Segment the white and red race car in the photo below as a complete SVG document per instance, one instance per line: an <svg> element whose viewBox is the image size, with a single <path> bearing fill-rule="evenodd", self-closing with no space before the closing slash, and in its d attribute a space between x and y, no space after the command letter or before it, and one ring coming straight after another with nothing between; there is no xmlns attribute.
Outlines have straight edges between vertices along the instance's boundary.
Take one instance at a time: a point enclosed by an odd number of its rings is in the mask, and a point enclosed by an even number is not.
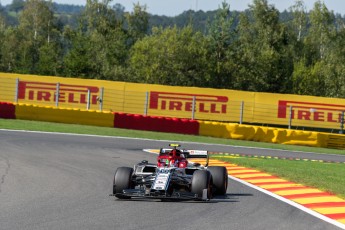
<svg viewBox="0 0 345 230"><path fill-rule="evenodd" d="M139 198L146 198L166 200L172 200L176 199L181 200L201 200L206 201L211 199L216 195L225 195L227 190L228 182L228 173L226 168L222 166L208 166L209 155L207 150L189 150L179 149L180 145L176 144L170 144L168 148L161 148L157 160L156 164L149 163L148 161L144 160L133 167L119 167L115 172L113 183L113 193L112 195L120 199ZM187 161L192 158L206 158L206 164L202 165L198 163L194 163Z"/></svg>

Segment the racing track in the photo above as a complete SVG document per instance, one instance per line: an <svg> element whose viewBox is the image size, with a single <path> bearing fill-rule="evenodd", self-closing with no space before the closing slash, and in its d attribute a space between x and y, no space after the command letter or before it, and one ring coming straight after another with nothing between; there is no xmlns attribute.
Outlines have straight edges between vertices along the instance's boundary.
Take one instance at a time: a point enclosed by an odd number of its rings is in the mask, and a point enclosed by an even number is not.
<svg viewBox="0 0 345 230"><path fill-rule="evenodd" d="M143 159L154 161L155 155L141 151L145 148L159 148L166 145L170 142L117 138L23 132L0 130L0 229L53 229L114 229L118 230L127 229L222 229L250 230L291 229L297 230L301 229L338 229L337 227L245 185L230 179L227 197L220 197L208 203L194 202L166 202L147 200L133 201L122 201L108 196L112 190L112 179L115 168L121 166L131 166ZM184 143L183 147L191 149L204 149L215 151L233 152L232 147L216 146L203 146ZM288 155L292 153L278 151L274 153ZM263 150L250 149L252 153ZM242 149L237 148L238 151L247 151L247 149Z"/></svg>

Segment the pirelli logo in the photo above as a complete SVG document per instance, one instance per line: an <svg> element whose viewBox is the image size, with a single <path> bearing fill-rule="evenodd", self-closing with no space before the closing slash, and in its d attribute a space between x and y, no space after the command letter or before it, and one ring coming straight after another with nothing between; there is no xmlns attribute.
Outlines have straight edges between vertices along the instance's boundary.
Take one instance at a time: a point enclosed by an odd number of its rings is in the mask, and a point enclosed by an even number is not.
<svg viewBox="0 0 345 230"><path fill-rule="evenodd" d="M24 81L20 81L18 87L18 100L24 100L40 102L56 102L57 84L52 83L36 82ZM97 99L99 88L92 86L73 85L65 84L60 84L59 87L59 100L58 98L59 103L65 103L86 104L87 102L88 90L90 90L90 104L97 104Z"/></svg>
<svg viewBox="0 0 345 230"><path fill-rule="evenodd" d="M290 106L292 106L292 112L291 117L292 119L312 121L327 122L332 122L337 123L341 121L341 112L345 110L345 105L328 104L318 103L292 101L278 100L278 118L289 118L290 114Z"/></svg>
<svg viewBox="0 0 345 230"><path fill-rule="evenodd" d="M227 108L228 97L224 96L219 96L196 94L173 93L167 92L161 92L151 91L150 94L149 108L152 109L159 110L174 111L178 111L191 112L193 107L193 102L195 98L195 112L214 114L226 114Z"/></svg>

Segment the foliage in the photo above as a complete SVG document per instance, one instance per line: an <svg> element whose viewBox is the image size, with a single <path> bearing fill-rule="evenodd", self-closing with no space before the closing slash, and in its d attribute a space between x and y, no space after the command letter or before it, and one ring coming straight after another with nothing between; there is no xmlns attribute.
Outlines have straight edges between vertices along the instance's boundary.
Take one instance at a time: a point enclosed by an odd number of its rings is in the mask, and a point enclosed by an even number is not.
<svg viewBox="0 0 345 230"><path fill-rule="evenodd" d="M133 47L131 51L130 65L133 69L134 77L133 81L149 83L173 85L200 86L207 81L207 77L205 74L207 71L206 41L200 32L195 33L190 26L182 29L176 27L164 29L162 28L154 28L152 36L148 36L137 42Z"/></svg>
<svg viewBox="0 0 345 230"><path fill-rule="evenodd" d="M130 13L126 14L126 17L128 25L127 24L129 36L131 37L131 44L135 44L135 42L143 38L148 32L148 20L149 16L147 12L146 11L146 6L140 6L138 2L137 4L134 5L133 13Z"/></svg>
<svg viewBox="0 0 345 230"><path fill-rule="evenodd" d="M237 89L266 92L289 93L291 84L291 75L293 71L292 54L289 45L288 39L289 34L285 25L279 23L279 12L273 6L269 5L266 0L254 0L254 4L250 6L250 15L242 14L239 21L238 30L239 34L236 53L236 57L238 69L236 84Z"/></svg>
<svg viewBox="0 0 345 230"><path fill-rule="evenodd" d="M218 88L232 88L234 84L233 79L233 73L235 70L235 64L233 58L235 37L234 26L233 27L234 19L230 13L230 5L223 1L222 6L214 17L214 19L208 27L209 31L206 37L207 41L207 55L209 58L209 65L214 67L210 69L210 80L209 87Z"/></svg>
<svg viewBox="0 0 345 230"><path fill-rule="evenodd" d="M254 0L247 10L243 12L230 11L230 6L225 0L218 10L208 12L188 10L174 17L150 15L145 5L134 4L132 12L126 12L124 7L119 4L112 5L110 0L87 0L85 6L58 4L42 0L13 0L12 4L0 8L0 71L7 72L25 73L139 82L173 85L207 87L279 93L291 93L309 95L335 97L345 97L345 21L343 17L328 10L323 1L317 0L312 11L306 12L304 0L296 0L289 10L281 13L266 0Z"/></svg>
<svg viewBox="0 0 345 230"><path fill-rule="evenodd" d="M79 23L79 27L76 32L69 28L66 31L70 40L70 48L66 55L64 60L65 64L65 72L66 76L78 76L86 78L107 79L116 79L117 76L113 76L117 67L124 65L127 58L127 36L123 28L123 22L117 18L114 10L109 5L109 1L88 0Z"/></svg>

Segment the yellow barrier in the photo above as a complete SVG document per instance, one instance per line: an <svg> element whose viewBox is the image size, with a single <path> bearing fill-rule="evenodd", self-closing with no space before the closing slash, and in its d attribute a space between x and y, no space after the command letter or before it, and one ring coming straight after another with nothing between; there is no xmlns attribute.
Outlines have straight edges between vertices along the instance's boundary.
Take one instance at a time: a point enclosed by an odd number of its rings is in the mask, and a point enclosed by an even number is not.
<svg viewBox="0 0 345 230"><path fill-rule="evenodd" d="M114 127L114 113L109 112L88 111L77 109L62 109L50 107L42 107L24 104L16 104L16 118L19 119L28 120L43 121L63 123L89 125L107 127Z"/></svg>
<svg viewBox="0 0 345 230"><path fill-rule="evenodd" d="M203 121L199 121L199 135L204 136L208 136L222 138L231 138L227 129L227 124L225 123L215 122Z"/></svg>
<svg viewBox="0 0 345 230"><path fill-rule="evenodd" d="M328 148L345 149L345 137L344 135L336 134L322 134L326 137L324 137L327 141L327 146L324 146Z"/></svg>
<svg viewBox="0 0 345 230"><path fill-rule="evenodd" d="M205 136L243 140L264 142L294 145L299 145L317 147L327 147L328 139L329 134L323 133L314 132L295 130L291 130L275 128L254 126L234 124L232 123L226 123L214 122L200 121L199 134Z"/></svg>
<svg viewBox="0 0 345 230"><path fill-rule="evenodd" d="M345 149L345 136L341 135L315 132L295 130L280 129L276 128L255 126L245 125L241 125L233 123L227 123L204 121L199 121L199 135L230 139L244 140L253 141L284 144L331 148ZM16 104L15 109L16 119L43 121L56 122L63 123L88 125L108 127L114 127L114 114L110 112L87 111L76 109L62 109L50 107L43 107L25 104Z"/></svg>

